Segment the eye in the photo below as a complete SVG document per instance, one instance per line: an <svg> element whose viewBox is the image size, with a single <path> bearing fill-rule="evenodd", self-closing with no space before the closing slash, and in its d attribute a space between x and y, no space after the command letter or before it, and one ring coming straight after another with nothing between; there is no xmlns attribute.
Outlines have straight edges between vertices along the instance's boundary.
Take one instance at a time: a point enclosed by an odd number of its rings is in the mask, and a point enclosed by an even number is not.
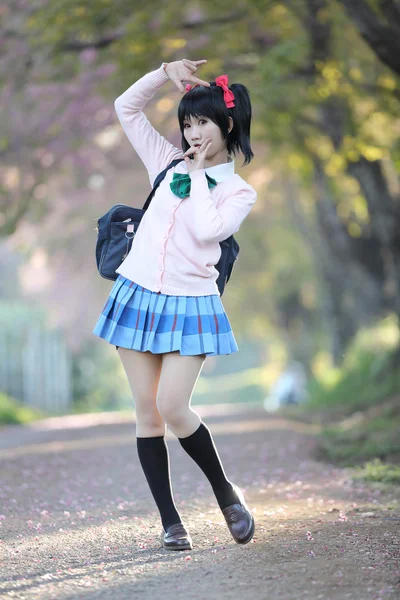
<svg viewBox="0 0 400 600"><path fill-rule="evenodd" d="M206 123L208 122L204 119L200 119L199 122L199 123L204 122L202 123Z"/></svg>
<svg viewBox="0 0 400 600"><path fill-rule="evenodd" d="M188 125L190 124L186 123L184 124L184 128L187 128L187 124Z"/></svg>

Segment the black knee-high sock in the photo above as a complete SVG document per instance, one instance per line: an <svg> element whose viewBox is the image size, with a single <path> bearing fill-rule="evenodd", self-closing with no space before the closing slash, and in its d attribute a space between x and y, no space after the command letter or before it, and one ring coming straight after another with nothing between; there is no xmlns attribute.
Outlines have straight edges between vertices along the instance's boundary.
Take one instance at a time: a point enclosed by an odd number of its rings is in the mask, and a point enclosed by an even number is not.
<svg viewBox="0 0 400 600"><path fill-rule="evenodd" d="M211 434L207 426L202 421L197 430L190 436L183 438L178 438L181 445L202 470L210 482L221 510L235 503L239 503L240 501L231 483L226 476Z"/></svg>
<svg viewBox="0 0 400 600"><path fill-rule="evenodd" d="M163 526L165 530L171 525L182 522L180 516L176 508L173 498L170 476L169 459L168 449L163 435L156 437L137 437L137 448L139 459L154 499L159 510Z"/></svg>

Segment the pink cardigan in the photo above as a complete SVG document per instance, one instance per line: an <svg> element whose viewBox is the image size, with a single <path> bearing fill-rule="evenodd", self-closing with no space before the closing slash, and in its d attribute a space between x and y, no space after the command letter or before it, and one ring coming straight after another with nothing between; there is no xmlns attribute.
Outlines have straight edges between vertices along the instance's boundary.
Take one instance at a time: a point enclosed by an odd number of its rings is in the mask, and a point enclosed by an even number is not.
<svg viewBox="0 0 400 600"><path fill-rule="evenodd" d="M219 243L238 231L242 222L249 213L257 197L255 190L234 172L234 161L204 169L198 169L191 173L191 196L181 199L172 192L169 185L174 173L188 173L184 160L169 171L154 196L149 207L143 217L129 253L116 272L152 291L170 295L195 296L219 294L216 282L218 272L215 267L220 257L221 251ZM154 129L142 111L155 92L169 80L162 64L158 69L143 76L115 101L115 108L123 129L146 168L152 186L156 177L172 160L182 157L182 150L172 145ZM218 185L209 190L205 172L218 181Z"/></svg>

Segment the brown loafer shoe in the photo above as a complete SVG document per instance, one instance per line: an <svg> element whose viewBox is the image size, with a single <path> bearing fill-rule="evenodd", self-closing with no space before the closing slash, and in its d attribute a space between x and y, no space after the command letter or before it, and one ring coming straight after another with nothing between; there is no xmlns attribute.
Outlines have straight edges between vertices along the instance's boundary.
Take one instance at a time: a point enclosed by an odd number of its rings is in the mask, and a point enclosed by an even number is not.
<svg viewBox="0 0 400 600"><path fill-rule="evenodd" d="M232 536L237 543L244 544L250 542L253 537L255 529L255 521L253 516L247 506L241 491L237 486L234 486L240 500L240 503L236 503L227 507L222 510L225 519Z"/></svg>
<svg viewBox="0 0 400 600"><path fill-rule="evenodd" d="M189 534L182 523L178 523L170 526L166 532L163 528L161 535L161 540L165 549L174 550L192 550L192 540Z"/></svg>

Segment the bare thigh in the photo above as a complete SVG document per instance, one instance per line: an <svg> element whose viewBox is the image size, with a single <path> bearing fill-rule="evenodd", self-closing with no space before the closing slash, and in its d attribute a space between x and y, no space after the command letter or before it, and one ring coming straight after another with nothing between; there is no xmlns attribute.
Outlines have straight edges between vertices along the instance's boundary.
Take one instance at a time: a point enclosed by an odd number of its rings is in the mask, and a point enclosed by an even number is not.
<svg viewBox="0 0 400 600"><path fill-rule="evenodd" d="M179 352L163 353L161 374L158 387L157 400L157 406L160 413L172 432L179 437L185 437L191 435L197 428L200 422L200 418L196 412L191 409L190 405L193 392L200 373L205 361L206 355L188 356L182 356Z"/></svg>
<svg viewBox="0 0 400 600"><path fill-rule="evenodd" d="M149 352L143 352L119 347L118 352L128 379L134 401L136 413L136 437L153 437L165 435L165 423L158 410L156 402L158 386L160 378L162 365L162 355Z"/></svg>

